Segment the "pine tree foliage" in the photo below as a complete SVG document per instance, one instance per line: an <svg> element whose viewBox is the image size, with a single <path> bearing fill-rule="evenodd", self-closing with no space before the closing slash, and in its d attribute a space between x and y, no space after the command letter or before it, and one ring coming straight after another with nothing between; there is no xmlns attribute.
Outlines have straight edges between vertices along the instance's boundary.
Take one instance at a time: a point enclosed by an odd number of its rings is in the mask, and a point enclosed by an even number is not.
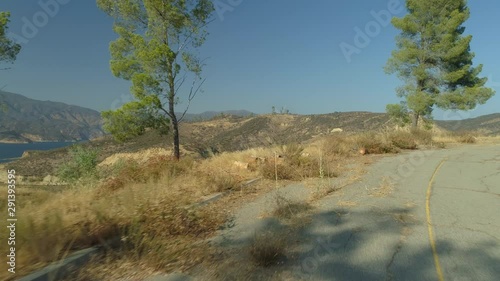
<svg viewBox="0 0 500 281"><path fill-rule="evenodd" d="M394 112L404 112L405 110L411 114L413 126L417 126L421 117L431 117L434 108L440 108L446 110L473 110L477 105L486 103L494 94L493 90L485 86L487 79L479 77L483 65L473 66L474 53L471 51L470 44L472 40L472 35L464 35L465 29L463 23L470 17L470 11L465 0L407 0L406 5L408 12L403 18L393 18L392 23L401 32L396 38L397 49L392 52L392 57L388 60L385 70L388 74L396 74L405 84L397 89L397 96L403 99L401 109L394 106L387 107Z"/></svg>
<svg viewBox="0 0 500 281"><path fill-rule="evenodd" d="M110 16L114 18L115 22L113 29L120 37L110 44L111 60L111 71L115 76L132 82L131 91L136 100L117 110L103 113L108 131L113 132L118 139L123 139L143 133L148 128L153 128L165 132L169 128L173 135L174 154L177 160L180 156L179 123L183 118L176 115L176 106L180 100L179 94L188 74L194 74L193 82L187 95L188 104L199 91L203 81L201 77L203 62L194 51L203 44L207 35L205 28L210 21L214 8L211 0L97 0L98 7Z"/></svg>

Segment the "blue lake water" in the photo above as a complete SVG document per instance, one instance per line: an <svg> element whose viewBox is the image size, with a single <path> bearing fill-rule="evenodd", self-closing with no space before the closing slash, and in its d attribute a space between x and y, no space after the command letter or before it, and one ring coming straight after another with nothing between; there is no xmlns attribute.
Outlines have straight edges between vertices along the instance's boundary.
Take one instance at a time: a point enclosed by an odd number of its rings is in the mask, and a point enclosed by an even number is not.
<svg viewBox="0 0 500 281"><path fill-rule="evenodd" d="M0 143L0 163L3 163L11 161L22 156L23 152L27 150L47 150L54 149L71 145L76 143L74 142L40 142L38 143L24 143L20 144Z"/></svg>

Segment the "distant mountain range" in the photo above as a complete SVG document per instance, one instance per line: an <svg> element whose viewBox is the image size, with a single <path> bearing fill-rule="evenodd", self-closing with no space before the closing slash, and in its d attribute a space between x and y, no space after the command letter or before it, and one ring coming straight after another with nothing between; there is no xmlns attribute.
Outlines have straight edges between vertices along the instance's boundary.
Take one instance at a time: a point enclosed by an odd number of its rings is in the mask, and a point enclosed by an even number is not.
<svg viewBox="0 0 500 281"><path fill-rule="evenodd" d="M106 135L102 128L102 121L100 112L90 109L58 102L34 100L18 94L0 91L0 142L7 143L54 141L76 141L87 140L100 137ZM252 115L254 113L244 110L229 110L227 111L208 111L198 114L194 114L186 113L184 120L190 122L208 120L218 116L227 115L239 116L244 117Z"/></svg>
<svg viewBox="0 0 500 281"><path fill-rule="evenodd" d="M452 131L475 131L480 130L489 135L500 135L500 113L491 114L462 120L450 121L442 121L436 120L435 123L439 126L447 130Z"/></svg>
<svg viewBox="0 0 500 281"><path fill-rule="evenodd" d="M0 142L29 142L52 141L76 141L87 140L104 136L100 112L90 109L58 102L34 100L18 94L0 91ZM303 116L308 120L315 121L308 125L314 125L311 129L301 132L290 129L286 132L292 135L299 134L308 134L323 128L322 122L339 127L354 127L358 126L363 129L374 128L388 122L388 117L382 113L372 113L340 112L327 115L315 115ZM500 113L457 121L435 121L436 125L444 129L452 131L468 130L481 131L490 135L500 134ZM187 113L184 120L190 122L204 121L225 116L248 117L257 115L247 110L229 110L227 111L208 111L197 114ZM224 137L240 137L248 128L241 128L240 132L232 136L227 130L215 139L223 143L227 141ZM247 127L253 124L252 134L256 134L263 130L267 123L257 124L260 118L246 124ZM301 128L298 123L290 126L289 128ZM357 123L362 122L362 126ZM179 112L178 117L182 116Z"/></svg>
<svg viewBox="0 0 500 281"><path fill-rule="evenodd" d="M242 117L246 117L250 116L255 115L255 113L245 110L229 110L225 111L207 111L198 114L186 113L184 120L189 121L199 121L208 120L218 116L229 115ZM183 114L182 113L178 113L178 117L179 117Z"/></svg>
<svg viewBox="0 0 500 281"><path fill-rule="evenodd" d="M53 141L74 141L87 140L105 135L101 125L101 116L99 112L94 110L77 106L56 102L34 100L18 94L0 91L0 142L30 142Z"/></svg>

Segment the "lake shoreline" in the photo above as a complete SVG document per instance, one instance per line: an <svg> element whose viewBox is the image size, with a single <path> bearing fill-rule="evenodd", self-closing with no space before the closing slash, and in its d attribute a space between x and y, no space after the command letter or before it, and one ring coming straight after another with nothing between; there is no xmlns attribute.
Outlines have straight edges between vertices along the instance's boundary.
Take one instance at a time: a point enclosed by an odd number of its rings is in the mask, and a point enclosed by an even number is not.
<svg viewBox="0 0 500 281"><path fill-rule="evenodd" d="M0 144L27 144L46 143L78 143L76 142L87 141L85 140L77 140L79 141L71 140L61 141L55 140L51 140L33 141L21 141L11 140L13 141L5 140L0 140Z"/></svg>
<svg viewBox="0 0 500 281"><path fill-rule="evenodd" d="M50 141L46 141L44 142L16 143L12 142L6 143L0 143L0 163L7 163L15 161L20 159L28 152L32 152L45 151L57 149L73 145L79 143L75 141L58 142Z"/></svg>

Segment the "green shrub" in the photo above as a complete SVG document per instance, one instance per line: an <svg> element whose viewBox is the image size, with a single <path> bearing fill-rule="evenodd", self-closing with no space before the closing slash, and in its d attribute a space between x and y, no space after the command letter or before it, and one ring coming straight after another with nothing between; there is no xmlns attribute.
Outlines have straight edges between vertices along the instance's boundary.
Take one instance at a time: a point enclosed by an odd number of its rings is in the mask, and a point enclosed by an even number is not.
<svg viewBox="0 0 500 281"><path fill-rule="evenodd" d="M59 178L68 183L73 183L80 179L85 178L93 178L97 177L97 162L98 150L91 148L86 148L80 145L77 145L70 148L69 152L71 159L66 163L59 167L57 174L58 174Z"/></svg>

